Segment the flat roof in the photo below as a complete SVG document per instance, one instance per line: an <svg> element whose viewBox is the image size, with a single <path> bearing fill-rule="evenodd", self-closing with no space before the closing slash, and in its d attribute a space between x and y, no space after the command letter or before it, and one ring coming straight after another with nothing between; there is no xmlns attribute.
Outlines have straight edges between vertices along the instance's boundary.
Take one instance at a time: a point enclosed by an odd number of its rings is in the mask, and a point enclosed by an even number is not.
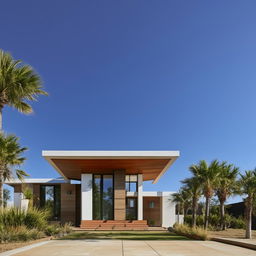
<svg viewBox="0 0 256 256"><path fill-rule="evenodd" d="M98 174L103 173L109 173L114 170L125 169L127 174L135 174L142 173L144 180L152 180L155 184L159 179L169 168L180 155L179 151L53 151L43 150L41 155L66 179L81 180L81 173L93 173Z"/></svg>

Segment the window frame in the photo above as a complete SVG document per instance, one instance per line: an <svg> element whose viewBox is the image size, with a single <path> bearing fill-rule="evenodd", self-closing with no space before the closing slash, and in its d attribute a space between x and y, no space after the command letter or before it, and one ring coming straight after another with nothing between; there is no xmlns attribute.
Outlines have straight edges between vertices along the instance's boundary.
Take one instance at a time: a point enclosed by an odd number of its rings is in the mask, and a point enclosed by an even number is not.
<svg viewBox="0 0 256 256"><path fill-rule="evenodd" d="M133 192L137 193L138 191L138 176L137 174L133 175L135 174L130 175L132 174L127 174L125 177L125 188L126 192ZM136 184L136 191L131 191L131 184L135 184L134 183ZM136 176L136 181L131 181L131 176ZM128 191L127 188L127 184L128 186ZM128 180L127 182L127 178L128 176Z"/></svg>

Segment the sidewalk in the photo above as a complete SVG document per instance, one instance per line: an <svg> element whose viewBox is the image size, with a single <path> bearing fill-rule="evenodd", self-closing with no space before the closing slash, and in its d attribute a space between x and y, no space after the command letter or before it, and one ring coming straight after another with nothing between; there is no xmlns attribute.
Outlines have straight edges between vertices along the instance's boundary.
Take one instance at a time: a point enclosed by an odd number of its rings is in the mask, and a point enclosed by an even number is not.
<svg viewBox="0 0 256 256"><path fill-rule="evenodd" d="M244 248L256 250L256 239L247 239L231 238L214 237L210 239L213 241L221 242L224 243L239 246Z"/></svg>

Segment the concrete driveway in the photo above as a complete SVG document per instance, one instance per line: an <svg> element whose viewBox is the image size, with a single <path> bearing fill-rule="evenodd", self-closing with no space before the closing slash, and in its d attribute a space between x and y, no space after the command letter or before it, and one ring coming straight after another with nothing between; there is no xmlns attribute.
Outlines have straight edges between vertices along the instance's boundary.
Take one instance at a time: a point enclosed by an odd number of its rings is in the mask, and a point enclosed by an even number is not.
<svg viewBox="0 0 256 256"><path fill-rule="evenodd" d="M55 256L120 256L192 256L245 256L256 255L256 251L211 241L142 241L120 240L54 240L45 243L45 244L20 252L12 252L11 254L5 253L0 255L32 256L44 256L48 255Z"/></svg>

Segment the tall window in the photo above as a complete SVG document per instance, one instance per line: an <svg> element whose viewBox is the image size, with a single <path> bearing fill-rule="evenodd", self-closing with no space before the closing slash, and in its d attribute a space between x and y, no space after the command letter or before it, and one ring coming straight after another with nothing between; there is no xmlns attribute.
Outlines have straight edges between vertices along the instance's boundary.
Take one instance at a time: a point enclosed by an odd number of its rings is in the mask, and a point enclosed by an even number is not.
<svg viewBox="0 0 256 256"><path fill-rule="evenodd" d="M94 175L93 180L93 219L96 220L113 220L114 213L113 192L113 175Z"/></svg>
<svg viewBox="0 0 256 256"><path fill-rule="evenodd" d="M41 207L49 209L49 210L51 214L51 219L54 220L60 220L60 185L41 185L40 188L40 205Z"/></svg>
<svg viewBox="0 0 256 256"><path fill-rule="evenodd" d="M138 176L136 175L126 175L126 191L129 192L137 192L138 180Z"/></svg>
<svg viewBox="0 0 256 256"><path fill-rule="evenodd" d="M137 218L137 198L135 197L131 198L133 197L127 197L126 200L126 220L136 220Z"/></svg>

